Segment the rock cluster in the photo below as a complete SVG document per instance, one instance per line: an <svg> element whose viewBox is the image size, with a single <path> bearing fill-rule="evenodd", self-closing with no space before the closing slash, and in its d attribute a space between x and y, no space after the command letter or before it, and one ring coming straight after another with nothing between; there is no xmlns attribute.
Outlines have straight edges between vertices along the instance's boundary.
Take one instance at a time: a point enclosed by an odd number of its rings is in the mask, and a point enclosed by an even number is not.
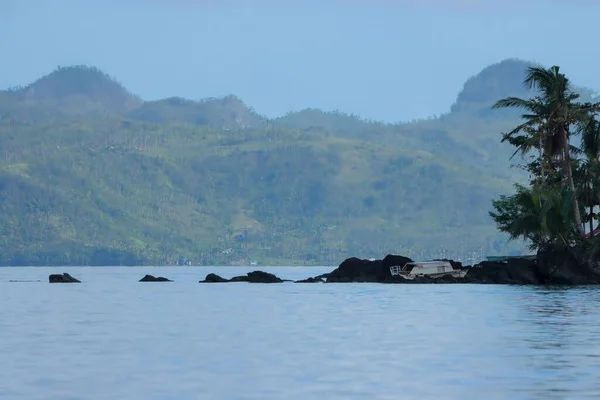
<svg viewBox="0 0 600 400"><path fill-rule="evenodd" d="M280 283L285 281L283 280L273 274L261 271L253 271L244 276L237 276L230 279L229 280L212 273L207 275L206 278L200 283L212 283L235 282L264 283Z"/></svg>

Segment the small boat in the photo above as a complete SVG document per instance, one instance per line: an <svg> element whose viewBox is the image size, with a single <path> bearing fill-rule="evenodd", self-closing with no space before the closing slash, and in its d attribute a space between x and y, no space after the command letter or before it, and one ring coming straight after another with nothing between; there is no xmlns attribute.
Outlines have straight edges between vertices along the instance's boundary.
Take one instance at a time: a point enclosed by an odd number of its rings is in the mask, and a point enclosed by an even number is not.
<svg viewBox="0 0 600 400"><path fill-rule="evenodd" d="M391 276L400 276L406 279L413 279L418 276L428 276L434 278L440 277L446 275L450 275L454 277L464 277L468 271L454 269L449 261L424 261L420 262L409 262L402 266L394 266L390 267Z"/></svg>

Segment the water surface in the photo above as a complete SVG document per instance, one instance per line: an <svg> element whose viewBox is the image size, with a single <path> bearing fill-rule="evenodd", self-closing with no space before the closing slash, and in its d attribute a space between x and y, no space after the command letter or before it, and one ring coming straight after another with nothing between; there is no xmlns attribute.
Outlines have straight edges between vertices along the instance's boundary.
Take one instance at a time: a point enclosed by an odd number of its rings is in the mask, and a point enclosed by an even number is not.
<svg viewBox="0 0 600 400"><path fill-rule="evenodd" d="M258 268L235 267L83 268L0 268L0 399L415 399L432 398L541 399L600 398L600 290L593 287L563 289L486 285L393 285L371 284L197 284L210 271L229 278ZM326 272L332 268L262 268L283 278L298 279ZM82 280L83 284L48 284L48 274L67 272ZM137 283L147 273L175 279L173 283ZM8 282L12 280L42 280L38 282Z"/></svg>

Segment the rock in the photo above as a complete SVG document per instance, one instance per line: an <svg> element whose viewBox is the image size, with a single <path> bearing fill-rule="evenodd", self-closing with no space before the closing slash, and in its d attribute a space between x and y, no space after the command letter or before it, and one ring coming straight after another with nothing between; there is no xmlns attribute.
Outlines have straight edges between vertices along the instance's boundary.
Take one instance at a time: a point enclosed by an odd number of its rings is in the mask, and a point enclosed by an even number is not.
<svg viewBox="0 0 600 400"><path fill-rule="evenodd" d="M517 283L512 280L508 263L494 262L485 261L470 268L465 278L468 283L483 283L504 284Z"/></svg>
<svg viewBox="0 0 600 400"><path fill-rule="evenodd" d="M361 259L354 257L344 260L337 269L331 272L327 278L327 283L334 282L385 282L392 278L389 267L398 265L402 266L408 262L412 261L411 259L403 256L388 255L382 260L377 260L373 261Z"/></svg>
<svg viewBox="0 0 600 400"><path fill-rule="evenodd" d="M69 274L68 273L64 273L62 274L53 274L49 275L49 283L81 283L79 280L73 277Z"/></svg>
<svg viewBox="0 0 600 400"><path fill-rule="evenodd" d="M162 277L155 277L151 275L146 275L138 282L172 282L172 281L166 278Z"/></svg>
<svg viewBox="0 0 600 400"><path fill-rule="evenodd" d="M390 277L386 279L383 283L406 284L426 284L435 283L435 279L428 276L418 276L413 279L406 279L400 276L390 276Z"/></svg>
<svg viewBox="0 0 600 400"><path fill-rule="evenodd" d="M245 276L236 276L230 279L229 282L249 282L249 279L247 275Z"/></svg>
<svg viewBox="0 0 600 400"><path fill-rule="evenodd" d="M388 270L389 273L389 268L393 266L403 266L407 263L413 261L410 258L398 255L395 255L387 254L382 261L382 266Z"/></svg>
<svg viewBox="0 0 600 400"><path fill-rule="evenodd" d="M320 277L309 277L309 278L301 280L295 281L295 283L323 283L324 281L324 279Z"/></svg>
<svg viewBox="0 0 600 400"><path fill-rule="evenodd" d="M315 279L319 279L324 281L329 277L330 273L326 273L319 275L313 278Z"/></svg>
<svg viewBox="0 0 600 400"><path fill-rule="evenodd" d="M217 275L213 273L211 273L207 275L203 281L200 281L200 283L219 283L228 282L228 280Z"/></svg>
<svg viewBox="0 0 600 400"><path fill-rule="evenodd" d="M207 275L204 281L199 281L202 282L214 283L227 282L238 282L261 283L280 283L285 281L272 274L261 271L254 271L248 273L244 276L236 276L228 280L217 275L212 273Z"/></svg>
<svg viewBox="0 0 600 400"><path fill-rule="evenodd" d="M261 271L254 271L247 274L249 283L280 283L284 281L273 274Z"/></svg>
<svg viewBox="0 0 600 400"><path fill-rule="evenodd" d="M571 248L564 246L552 245L540 250L537 255L537 274L539 279L543 284L562 285L575 285L600 284L600 272L598 268L598 262L597 258L593 256L591 249L581 248Z"/></svg>
<svg viewBox="0 0 600 400"><path fill-rule="evenodd" d="M439 284L443 284L458 283L460 278L457 278L451 275L443 275L443 276L433 279L433 283Z"/></svg>

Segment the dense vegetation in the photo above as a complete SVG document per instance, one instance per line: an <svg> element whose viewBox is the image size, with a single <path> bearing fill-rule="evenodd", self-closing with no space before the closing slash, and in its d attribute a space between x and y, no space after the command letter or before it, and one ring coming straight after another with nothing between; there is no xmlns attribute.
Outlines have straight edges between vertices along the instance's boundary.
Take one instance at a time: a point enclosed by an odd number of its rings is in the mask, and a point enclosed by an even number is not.
<svg viewBox="0 0 600 400"><path fill-rule="evenodd" d="M347 256L376 257L393 251L416 258L446 256L458 259L521 250L522 243L506 244L507 235L498 233L489 215L491 200L511 190L512 181L526 183L526 171L509 167L510 143L498 143L497 134L519 123L519 114L510 110L490 111L490 107L499 96L528 96L532 92L520 85L530 64L519 60L506 60L469 79L449 113L436 118L399 124L364 121L353 115L309 109L268 120L233 96L199 101L173 98L145 103L103 72L84 66L61 68L27 86L0 92L0 265L84 264L89 265L176 264L189 259L192 264L229 264L256 261L261 264L336 264ZM577 89L583 98L591 99L589 90ZM574 166L573 176L584 176L584 170Z"/></svg>
<svg viewBox="0 0 600 400"><path fill-rule="evenodd" d="M526 156L532 153L524 166L530 175L529 185L518 184L514 195L501 197L493 202L494 210L490 213L501 231L508 233L511 238L523 238L528 240L532 249L541 249L548 245L556 244L571 247L595 242L597 232L594 226L599 214L594 211L600 204L600 124L597 118L600 113L600 101L581 101L579 94L574 91L568 78L561 72L557 65L548 69L540 67L529 67L524 85L537 91L530 98L509 97L499 100L494 108L518 108L523 110L522 121L514 129L503 135L503 140L516 147L516 152ZM579 135L579 146L574 146L572 138Z"/></svg>

